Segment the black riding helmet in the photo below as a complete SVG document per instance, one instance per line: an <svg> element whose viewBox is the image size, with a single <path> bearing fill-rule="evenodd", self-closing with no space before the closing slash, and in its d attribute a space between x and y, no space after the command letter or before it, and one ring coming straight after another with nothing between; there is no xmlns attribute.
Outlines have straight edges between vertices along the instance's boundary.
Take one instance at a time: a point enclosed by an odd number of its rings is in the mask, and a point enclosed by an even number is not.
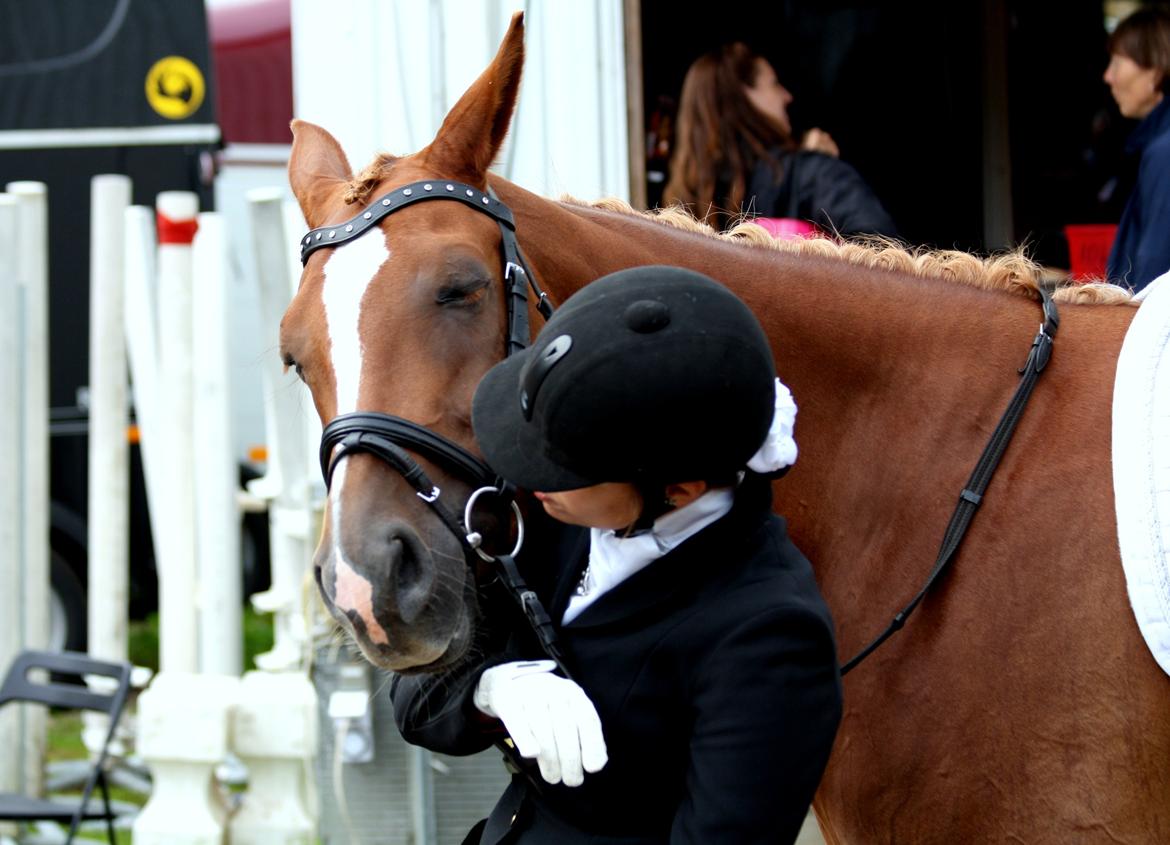
<svg viewBox="0 0 1170 845"><path fill-rule="evenodd" d="M760 324L744 303L726 288L700 273L670 266L644 266L615 272L590 284L566 300L545 325L531 347L494 366L478 385L473 402L473 427L488 464L508 481L528 490L551 492L585 487L604 482L673 482L729 478L743 467L764 441L773 416L775 372L771 350Z"/></svg>

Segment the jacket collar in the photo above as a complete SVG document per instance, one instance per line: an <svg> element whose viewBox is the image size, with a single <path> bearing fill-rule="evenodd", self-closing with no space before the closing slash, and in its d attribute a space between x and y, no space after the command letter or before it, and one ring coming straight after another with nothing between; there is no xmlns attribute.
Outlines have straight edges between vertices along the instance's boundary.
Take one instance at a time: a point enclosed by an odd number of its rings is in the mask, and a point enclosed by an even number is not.
<svg viewBox="0 0 1170 845"><path fill-rule="evenodd" d="M1126 152L1130 154L1141 152L1157 137L1170 130L1170 96L1164 95L1162 101L1156 106L1154 110L1141 121L1128 138L1126 144Z"/></svg>
<svg viewBox="0 0 1170 845"><path fill-rule="evenodd" d="M741 550L760 529L771 513L771 490L768 482L749 473L749 478L737 489L735 504L730 512L608 591L580 613L566 628L577 629L611 624L659 605L674 601L680 594L693 591L698 586L728 577L735 568L743 563ZM584 567L588 548L588 532L582 532L583 540L573 565L563 570L555 591L552 612L553 619L561 618Z"/></svg>

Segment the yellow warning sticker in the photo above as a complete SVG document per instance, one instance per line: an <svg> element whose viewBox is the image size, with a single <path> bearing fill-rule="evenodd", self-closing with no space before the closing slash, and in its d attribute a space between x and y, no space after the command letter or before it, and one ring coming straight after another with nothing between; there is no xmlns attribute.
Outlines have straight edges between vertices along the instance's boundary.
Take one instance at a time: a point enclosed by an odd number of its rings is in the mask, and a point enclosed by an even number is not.
<svg viewBox="0 0 1170 845"><path fill-rule="evenodd" d="M145 81L145 93L150 106L162 117L176 120L185 118L197 111L203 101L205 93L205 84L203 76L198 67L191 61L180 56L168 56L159 60L150 68Z"/></svg>

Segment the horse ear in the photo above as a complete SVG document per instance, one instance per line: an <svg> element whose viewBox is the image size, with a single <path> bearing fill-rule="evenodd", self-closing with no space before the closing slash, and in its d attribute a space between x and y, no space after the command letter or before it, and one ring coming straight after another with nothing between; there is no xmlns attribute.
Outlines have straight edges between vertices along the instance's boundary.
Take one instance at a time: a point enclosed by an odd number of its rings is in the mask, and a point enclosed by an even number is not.
<svg viewBox="0 0 1170 845"><path fill-rule="evenodd" d="M487 172L507 133L516 102L524 59L523 12L515 12L495 57L491 63L448 113L433 142L421 154L427 164L450 176L472 184L485 184Z"/></svg>
<svg viewBox="0 0 1170 845"><path fill-rule="evenodd" d="M353 176L344 152L338 142L326 129L296 118L291 124L294 139L290 155L288 168L290 185L306 220L311 228L321 224L332 197L340 185L350 182Z"/></svg>

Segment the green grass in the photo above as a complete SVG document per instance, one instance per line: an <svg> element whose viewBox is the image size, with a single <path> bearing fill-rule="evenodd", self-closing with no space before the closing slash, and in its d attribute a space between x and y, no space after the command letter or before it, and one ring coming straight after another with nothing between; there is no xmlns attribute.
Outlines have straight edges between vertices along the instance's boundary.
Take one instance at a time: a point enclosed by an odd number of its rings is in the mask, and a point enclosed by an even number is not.
<svg viewBox="0 0 1170 845"><path fill-rule="evenodd" d="M130 623L128 634L128 658L134 665L147 667L157 672L159 668L159 646L158 613L152 613L146 619ZM272 616L267 614L261 616L249 608L244 611L243 624L244 654L243 664L246 670L255 669L255 656L272 649L274 640Z"/></svg>

